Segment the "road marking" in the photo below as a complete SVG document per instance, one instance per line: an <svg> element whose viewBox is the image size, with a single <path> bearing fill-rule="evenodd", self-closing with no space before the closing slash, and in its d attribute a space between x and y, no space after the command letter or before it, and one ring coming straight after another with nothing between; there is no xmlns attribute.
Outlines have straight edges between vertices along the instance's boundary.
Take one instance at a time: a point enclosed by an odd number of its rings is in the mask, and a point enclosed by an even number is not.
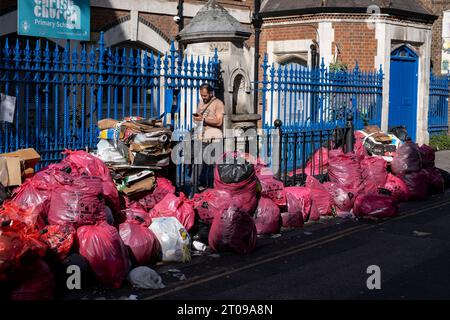
<svg viewBox="0 0 450 320"><path fill-rule="evenodd" d="M149 300L164 296L194 286L229 275L234 273L252 268L259 265L263 264L316 247L335 241L358 232L374 229L389 222L401 220L408 217L411 217L432 209L441 207L445 205L450 204L450 200L445 200L432 206L417 210L415 209L409 210L397 217L371 225L360 225L314 240L292 247L274 256L273 254L260 257L258 260L253 263L236 268L231 267L231 270L225 271L217 271L213 274L209 276L202 276L191 278L191 282L173 288L161 293L142 298L142 300Z"/></svg>

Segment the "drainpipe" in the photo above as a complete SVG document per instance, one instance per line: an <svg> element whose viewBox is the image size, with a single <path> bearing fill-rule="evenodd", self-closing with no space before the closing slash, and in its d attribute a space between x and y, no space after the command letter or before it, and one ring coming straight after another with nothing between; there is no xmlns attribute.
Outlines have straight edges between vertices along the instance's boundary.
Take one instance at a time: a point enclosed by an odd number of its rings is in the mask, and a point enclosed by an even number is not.
<svg viewBox="0 0 450 320"><path fill-rule="evenodd" d="M259 66L260 57L259 53L260 43L260 38L262 22L262 18L260 16L261 0L254 0L254 11L252 19L252 24L255 30L255 42L254 65L254 113L258 115L259 95L259 88L258 84L259 78L259 72L260 64Z"/></svg>
<svg viewBox="0 0 450 320"><path fill-rule="evenodd" d="M183 6L184 4L184 0L178 0L177 12L177 16L173 18L178 25L178 32L182 31L184 28L184 10ZM182 43L178 42L179 52L182 56L183 55L184 47Z"/></svg>

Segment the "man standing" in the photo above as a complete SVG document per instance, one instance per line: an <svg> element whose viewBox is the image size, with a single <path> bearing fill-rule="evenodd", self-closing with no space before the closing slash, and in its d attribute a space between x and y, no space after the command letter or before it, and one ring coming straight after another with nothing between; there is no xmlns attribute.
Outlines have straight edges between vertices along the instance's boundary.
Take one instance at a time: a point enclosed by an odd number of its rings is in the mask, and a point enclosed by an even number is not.
<svg viewBox="0 0 450 320"><path fill-rule="evenodd" d="M202 101L198 107L197 112L193 114L193 119L197 126L194 132L197 131L196 137L194 138L195 142L202 150L201 154L194 155L194 157L201 156L200 163L197 162L194 166L194 176L198 178L198 190L201 191L206 187L212 187L213 183L213 164L211 158L215 156L214 154L205 155L203 152L208 145L213 142L222 144L222 142L216 140L223 138L224 105L222 101L214 96L212 87L208 84L203 84L200 88L200 93Z"/></svg>
<svg viewBox="0 0 450 320"><path fill-rule="evenodd" d="M198 112L193 114L193 120L198 123L202 121L203 125L202 140L207 141L214 139L222 138L223 136L224 105L222 101L214 96L212 87L208 84L203 84L200 88L200 93L202 101L198 107Z"/></svg>

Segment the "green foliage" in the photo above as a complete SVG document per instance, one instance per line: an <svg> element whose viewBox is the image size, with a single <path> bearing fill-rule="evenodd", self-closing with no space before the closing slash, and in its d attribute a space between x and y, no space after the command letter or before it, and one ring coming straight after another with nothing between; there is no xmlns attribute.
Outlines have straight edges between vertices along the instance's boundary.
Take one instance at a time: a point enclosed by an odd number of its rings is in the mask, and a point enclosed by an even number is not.
<svg viewBox="0 0 450 320"><path fill-rule="evenodd" d="M432 136L430 139L430 145L438 150L450 150L450 135L449 137L446 133L442 133L444 134Z"/></svg>
<svg viewBox="0 0 450 320"><path fill-rule="evenodd" d="M331 63L330 62L329 68L330 72L334 73L343 72L347 72L348 70L348 65L339 60L338 61Z"/></svg>

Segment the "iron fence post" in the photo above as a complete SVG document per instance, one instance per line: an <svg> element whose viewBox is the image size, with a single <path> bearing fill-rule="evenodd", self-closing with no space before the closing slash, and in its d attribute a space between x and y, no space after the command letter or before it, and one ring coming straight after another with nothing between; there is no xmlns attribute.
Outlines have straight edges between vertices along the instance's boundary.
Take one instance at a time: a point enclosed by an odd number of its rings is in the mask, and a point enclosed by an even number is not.
<svg viewBox="0 0 450 320"><path fill-rule="evenodd" d="M348 114L347 116L347 120L345 128L345 153L349 153L353 151L354 147L354 131L353 118L353 114Z"/></svg>
<svg viewBox="0 0 450 320"><path fill-rule="evenodd" d="M278 132L278 136L277 140L278 146L277 144L278 150L278 157L277 162L279 163L275 163L272 165L278 166L278 170L277 175L278 179L281 180L281 173L282 153L282 137L283 133L282 128L282 121L278 119L274 121L274 126L275 128Z"/></svg>

